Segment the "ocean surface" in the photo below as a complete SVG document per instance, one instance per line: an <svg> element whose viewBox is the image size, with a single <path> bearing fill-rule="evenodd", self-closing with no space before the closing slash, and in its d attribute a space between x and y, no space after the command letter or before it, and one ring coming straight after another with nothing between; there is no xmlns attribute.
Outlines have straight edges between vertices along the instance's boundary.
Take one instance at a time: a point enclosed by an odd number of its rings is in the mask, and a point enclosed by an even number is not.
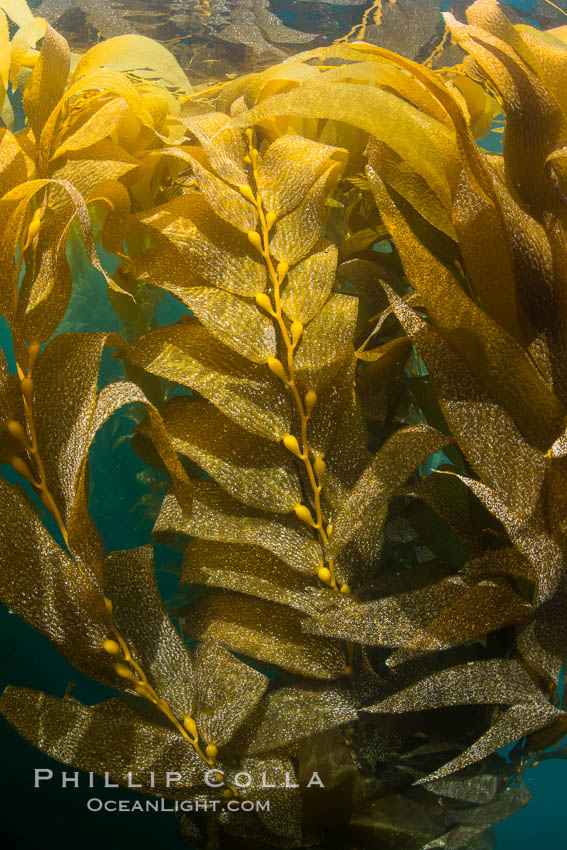
<svg viewBox="0 0 567 850"><path fill-rule="evenodd" d="M85 815L86 800L94 795L82 774L78 787L61 788L61 767L25 743L0 719L0 744L3 756L0 784L3 829L14 837L6 847L21 850L92 850L124 850L153 847L181 850L187 846L180 837L172 815L110 814ZM92 43L122 32L138 31L158 39L171 48L192 80L221 79L278 61L282 51L292 54L291 44L277 46L277 36L270 41L267 25L259 26L246 45L229 34L228 4L210 0L211 16L203 16L204 6L191 0L136 0L132 2L32 2L31 6L50 20L70 41L74 49L85 49ZM132 431L132 410L124 409L100 429L90 453L92 475L90 512L103 537L107 551L135 547L149 541L153 520L145 505L144 466L131 448L127 435ZM73 683L73 695L91 705L115 694L71 668L48 641L3 607L0 611L2 654L0 658L0 688L7 683L31 687L61 696L69 683ZM544 762L524 775L533 797L529 806L495 828L498 850L530 850L539 845L546 850L566 850L567 762L556 760ZM282 25L302 35L305 44L310 36L330 42L356 28L371 3L358 0L332 3L289 0L274 0L266 6ZM79 283L63 325L65 330L117 331L121 328L108 300L104 278L88 266L84 258L74 258ZM541 0L511 0L502 5L514 20L546 28L564 22L560 10L567 10L567 0L557 0L556 9ZM167 567L175 556L164 547L156 546L159 585L165 600L175 595L177 580ZM181 309L169 295L158 304L158 324L175 321ZM412 54L420 56L435 43L435 28L424 30L422 44L412 32ZM104 356L101 385L121 377L121 363ZM35 768L51 768L56 778L35 791L33 781ZM10 338L6 324L0 318L0 345L14 369ZM450 0L415 0L416 6L439 10L451 8ZM123 789L104 791L105 798L134 799L140 795ZM403 29L388 33L389 42L403 51L406 35ZM0 467L0 476L15 479L10 467ZM113 258L101 257L110 272Z"/></svg>

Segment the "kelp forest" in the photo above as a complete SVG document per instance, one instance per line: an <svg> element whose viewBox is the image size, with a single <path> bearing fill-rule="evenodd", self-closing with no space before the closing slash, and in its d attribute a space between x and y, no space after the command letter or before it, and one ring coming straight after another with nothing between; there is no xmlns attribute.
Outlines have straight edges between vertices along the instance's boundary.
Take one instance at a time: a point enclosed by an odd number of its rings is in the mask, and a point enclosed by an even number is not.
<svg viewBox="0 0 567 850"><path fill-rule="evenodd" d="M187 845L208 850L315 847L342 850L491 850L494 825L530 803L525 777L537 760L567 757L562 673L567 651L567 17L557 3L539 2L539 28L516 5L487 0L443 4L404 0L344 5L343 30L314 31L325 22L325 3L284 25L265 1L172 3L158 40L143 33L144 14L126 15L123 4L0 1L0 312L7 337L0 368L0 601L51 642L75 669L112 691L95 705L79 701L66 680L52 694L9 684L0 698L0 713L22 738L55 761L165 800L221 801L216 811L176 812ZM151 529L141 547L107 549L93 506L93 482L106 460L91 448L111 420L128 424L120 440L143 467L144 510ZM168 550L177 593L165 600L154 561L154 547ZM89 330L99 315L113 316L107 330ZM230 71L226 58L231 39L240 52ZM71 12L80 23L76 44L69 36ZM183 40L184 16L193 20L193 39ZM400 14L414 29L399 31Z"/></svg>

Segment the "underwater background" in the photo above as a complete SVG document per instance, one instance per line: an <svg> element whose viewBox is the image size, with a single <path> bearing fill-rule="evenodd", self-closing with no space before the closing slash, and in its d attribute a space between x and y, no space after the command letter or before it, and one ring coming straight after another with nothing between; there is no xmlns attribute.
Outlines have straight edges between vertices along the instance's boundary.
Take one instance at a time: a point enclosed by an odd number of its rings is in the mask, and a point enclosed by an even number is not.
<svg viewBox="0 0 567 850"><path fill-rule="evenodd" d="M158 40L174 52L192 82L214 81L266 66L309 45L327 43L346 36L368 40L420 60L431 54L439 40L441 11L466 8L467 0L389 0L385 0L381 27L371 23L370 12L379 4L357 0L318 2L294 0L209 0L134 0L127 2L100 0L31 0L30 6L63 33L74 50L86 50L91 44L125 32L138 32ZM61 790L58 780L63 767L30 747L0 718L0 744L4 758L0 781L4 833L14 836L5 846L39 850L54 848L121 848L158 846L174 850L186 847L173 817L166 814L88 814L85 801L96 792L88 788L84 775L80 787ZM116 414L99 430L90 454L92 475L89 510L101 534L107 551L137 547L148 541L154 521L143 464L131 448L128 436L137 422L135 405ZM5 651L0 660L0 687L10 684L31 687L62 696L62 683L73 683L73 696L90 705L115 694L76 671L41 635L3 607L0 612L1 638ZM540 842L546 850L567 849L564 808L567 797L567 764L557 758L531 769L524 778L534 796L529 806L495 827L498 850L527 850ZM68 256L77 284L66 317L58 331L121 331L120 323L108 300L105 281L84 256ZM509 18L545 29L565 23L566 0L551 5L544 0L511 0L502 4ZM175 573L167 568L176 555L165 547L154 547L162 598L173 600L177 585ZM157 304L157 325L175 321L184 309L168 294ZM122 364L106 355L101 376L101 386L124 376ZM0 345L13 372L14 363L8 327L0 317ZM38 790L33 790L33 768L53 768L55 779ZM103 798L135 799L136 793L120 789L100 791ZM0 475L10 480L16 479L10 467L0 467ZM107 271L112 272L112 258L99 255ZM492 136L490 146L496 151L500 136Z"/></svg>

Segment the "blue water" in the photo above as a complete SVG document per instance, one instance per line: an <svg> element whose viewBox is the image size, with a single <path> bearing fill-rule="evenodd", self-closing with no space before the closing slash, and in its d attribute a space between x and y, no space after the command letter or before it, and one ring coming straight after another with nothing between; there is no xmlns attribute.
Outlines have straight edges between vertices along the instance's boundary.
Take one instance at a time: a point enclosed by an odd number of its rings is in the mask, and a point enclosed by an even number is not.
<svg viewBox="0 0 567 850"><path fill-rule="evenodd" d="M498 850L532 850L538 844L547 850L564 850L567 846L567 836L565 828L565 810L567 775L567 762L560 760L543 761L539 766L529 770L525 775L526 785L535 794L527 807L495 827Z"/></svg>
<svg viewBox="0 0 567 850"><path fill-rule="evenodd" d="M535 4L534 0L505 0L505 4L514 8L521 12L529 14L533 14L535 11Z"/></svg>

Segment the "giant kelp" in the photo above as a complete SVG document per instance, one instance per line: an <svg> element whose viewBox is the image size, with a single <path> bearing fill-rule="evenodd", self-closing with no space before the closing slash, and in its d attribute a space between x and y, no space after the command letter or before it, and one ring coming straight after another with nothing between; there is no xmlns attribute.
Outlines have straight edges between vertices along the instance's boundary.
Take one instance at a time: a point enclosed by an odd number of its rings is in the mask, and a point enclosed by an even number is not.
<svg viewBox="0 0 567 850"><path fill-rule="evenodd" d="M428 59L440 65L453 65L462 58L462 52L455 46L443 24L441 13L449 8L462 21L469 0L197 0L193 3L174 0L139 0L135 3L113 0L31 0L35 11L66 36L73 48L83 50L102 38L109 38L128 33L139 33L159 40L172 50L184 68L190 67L192 79L219 79L280 61L310 42L313 46L338 41L366 40L420 61ZM545 29L562 24L561 10L549 0L508 0L505 9L515 23L535 23Z"/></svg>
<svg viewBox="0 0 567 850"><path fill-rule="evenodd" d="M376 45L339 43L314 49L260 72L197 91L166 49L132 33L101 43L75 61L64 38L20 3L0 3L19 28L11 39L5 22L2 58L6 123L12 121L9 88L20 88L27 119L22 130L2 130L0 306L12 332L16 374L0 361L0 456L20 478L20 486L1 481L0 598L46 637L80 670L120 693L98 706L10 686L0 700L0 711L28 741L62 762L128 783L129 774L152 796L271 804L253 813L224 807L212 824L203 814L181 820L188 841L205 846L490 847L489 827L528 803L522 772L534 754L559 742L567 729L558 680L567 650L564 503L565 497L566 45L555 35L512 25L493 0L477 0L464 23L446 13L445 25L469 57L461 66L437 72ZM147 411L131 440L136 452L169 483L153 527L156 540L183 548L180 585L201 588L178 606L175 629L157 590L150 546L107 554L88 510L90 447L104 421L132 402ZM125 334L59 332L74 285L66 245L80 240L105 281ZM157 327L148 314L145 291L172 293L186 310L179 322ZM112 348L130 377L99 388L99 363L104 348ZM498 113L506 116L502 155L485 153L476 143ZM111 276L97 259L98 243L119 262ZM54 537L41 522L41 509L57 523ZM167 770L179 773L179 782L168 788ZM506 760L498 750L520 740ZM315 769L326 787L308 784ZM203 780L210 768L216 788Z"/></svg>

